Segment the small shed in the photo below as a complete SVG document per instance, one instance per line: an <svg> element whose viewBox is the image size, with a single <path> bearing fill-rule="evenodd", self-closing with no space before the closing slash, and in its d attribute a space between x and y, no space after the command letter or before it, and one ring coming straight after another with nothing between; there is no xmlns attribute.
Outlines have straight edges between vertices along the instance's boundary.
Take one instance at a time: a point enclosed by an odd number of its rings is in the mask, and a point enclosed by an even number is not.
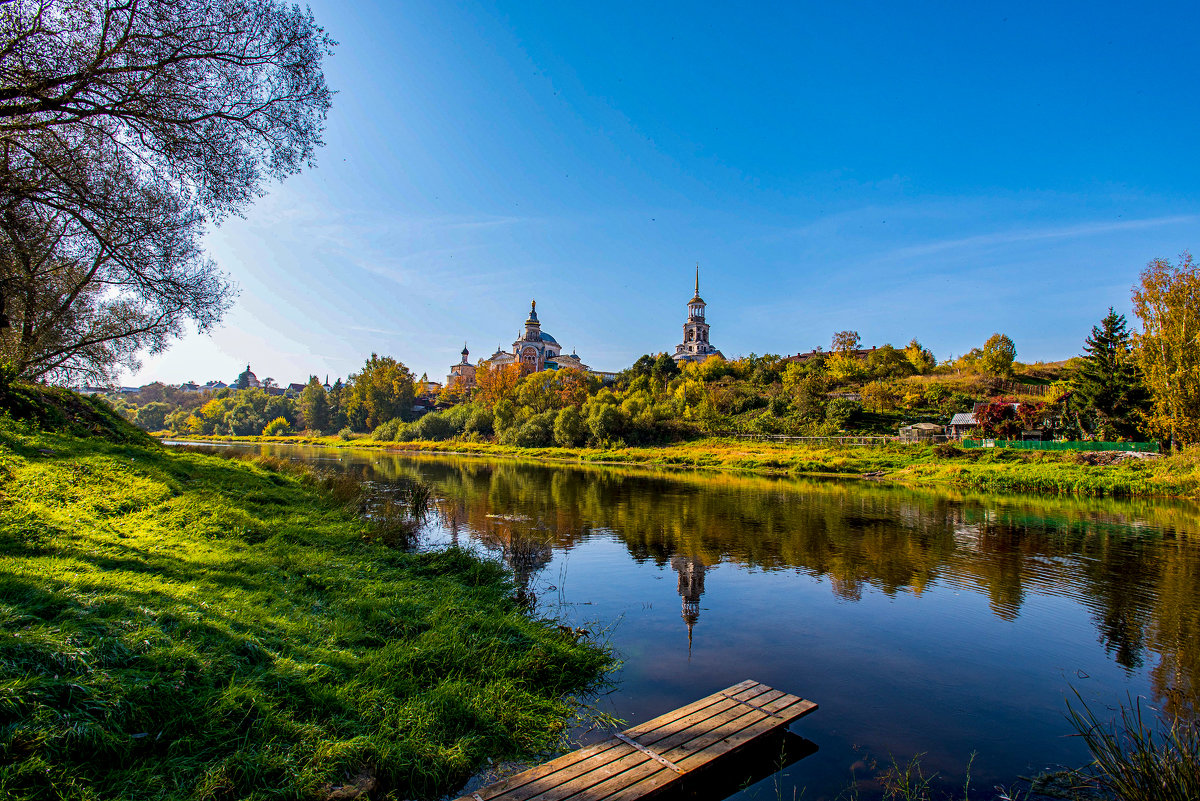
<svg viewBox="0 0 1200 801"><path fill-rule="evenodd" d="M906 443L933 442L946 441L946 427L939 424L925 422L904 426L899 429L900 441Z"/></svg>
<svg viewBox="0 0 1200 801"><path fill-rule="evenodd" d="M960 439L977 427L979 424L975 417L974 412L966 412L954 414L947 428L947 432L950 437Z"/></svg>

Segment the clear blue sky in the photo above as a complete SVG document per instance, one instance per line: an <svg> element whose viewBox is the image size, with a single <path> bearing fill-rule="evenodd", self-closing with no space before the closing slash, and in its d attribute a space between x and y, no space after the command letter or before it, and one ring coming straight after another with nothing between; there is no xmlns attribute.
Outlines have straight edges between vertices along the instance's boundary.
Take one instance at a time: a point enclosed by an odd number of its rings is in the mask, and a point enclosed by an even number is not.
<svg viewBox="0 0 1200 801"><path fill-rule="evenodd" d="M442 381L466 340L475 359L513 341L535 297L543 327L595 369L621 369L642 353L672 350L679 339L697 261L715 344L728 356L806 351L850 327L868 344L904 344L915 335L940 358L963 353L999 330L1014 338L1022 362L1072 356L1110 304L1127 313L1130 289L1148 259L1200 248L1200 65L1192 42L1200 17L1194 3L793 3L765 4L568 3L320 2L311 10L339 45L325 72L337 93L317 168L277 186L246 215L210 233L209 252L242 288L237 305L212 336L189 336L128 381L232 380L245 364L281 382L348 375L377 351Z"/></svg>

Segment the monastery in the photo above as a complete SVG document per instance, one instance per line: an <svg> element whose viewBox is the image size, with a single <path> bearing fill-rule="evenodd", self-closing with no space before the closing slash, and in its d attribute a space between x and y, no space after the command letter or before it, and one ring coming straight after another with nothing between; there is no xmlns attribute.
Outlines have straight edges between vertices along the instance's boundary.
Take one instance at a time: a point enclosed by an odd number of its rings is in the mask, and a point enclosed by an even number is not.
<svg viewBox="0 0 1200 801"><path fill-rule="evenodd" d="M615 379L616 373L593 370L581 360L575 352L563 355L561 346L553 336L542 329L536 310L536 301L531 301L531 308L522 333L507 352L499 349L488 358L479 360L477 364L470 364L469 351L465 343L461 355L461 361L451 366L446 385L468 390L476 386L476 377L479 370L518 364L531 372L570 368L589 373L607 381ZM688 362L701 362L714 356L723 358L723 354L709 342L710 327L705 318L706 304L699 294L699 278L697 265L694 295L687 303L688 315L683 327L683 342L676 346L672 357L677 364Z"/></svg>

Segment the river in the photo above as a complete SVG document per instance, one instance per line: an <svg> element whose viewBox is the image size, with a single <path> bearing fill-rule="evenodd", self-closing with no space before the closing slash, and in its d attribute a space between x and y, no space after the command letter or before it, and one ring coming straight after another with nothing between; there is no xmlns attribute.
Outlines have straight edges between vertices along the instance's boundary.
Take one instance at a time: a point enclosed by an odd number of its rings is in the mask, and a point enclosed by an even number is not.
<svg viewBox="0 0 1200 801"><path fill-rule="evenodd" d="M856 783L865 800L876 792L870 769L920 754L922 767L944 787L961 787L969 766L976 797L989 798L993 787L1060 766L1081 766L1089 757L1064 716L1075 691L1102 716L1138 696L1155 708L1193 714L1200 692L1200 509L1187 503L996 496L910 489L869 482L819 481L707 472L679 472L265 445L250 447L279 456L315 461L378 482L418 479L432 488L437 510L422 536L422 547L468 546L507 562L522 592L541 612L596 631L614 646L623 663L612 692L595 700L600 709L635 724L749 677L818 702L820 709L791 727L817 751L739 792L738 799L833 799Z"/></svg>

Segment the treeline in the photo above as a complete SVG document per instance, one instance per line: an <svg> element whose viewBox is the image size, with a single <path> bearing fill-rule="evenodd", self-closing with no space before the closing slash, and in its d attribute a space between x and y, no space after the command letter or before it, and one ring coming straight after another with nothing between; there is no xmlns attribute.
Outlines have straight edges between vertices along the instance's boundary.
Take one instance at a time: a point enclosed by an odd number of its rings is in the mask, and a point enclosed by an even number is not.
<svg viewBox="0 0 1200 801"><path fill-rule="evenodd" d="M297 398L279 397L257 389L223 390L201 397L170 393L121 408L128 418L145 428L183 435L240 435L338 432L345 437L370 433L377 441L475 439L522 447L659 444L722 433L810 436L846 434L894 434L900 424L925 421L945 424L957 412L971 412L977 403L980 435L1015 438L1029 428L1067 439L1141 440L1155 438L1180 446L1200 441L1200 351L1186 340L1189 331L1200 330L1200 312L1189 298L1200 297L1200 273L1187 255L1178 268L1157 260L1148 267L1134 301L1144 330L1131 334L1124 316L1111 310L1083 342L1082 355L1059 364L1021 364L1012 338L999 332L965 355L942 363L915 339L901 349L890 345L865 350L856 331L835 333L830 348L788 358L769 355L677 365L667 354L643 355L608 385L585 373L568 369L527 374L520 366L478 370L476 388L448 387L439 394L432 413L413 407L419 388L410 369L395 359L372 354L361 370L328 390L313 376Z"/></svg>

